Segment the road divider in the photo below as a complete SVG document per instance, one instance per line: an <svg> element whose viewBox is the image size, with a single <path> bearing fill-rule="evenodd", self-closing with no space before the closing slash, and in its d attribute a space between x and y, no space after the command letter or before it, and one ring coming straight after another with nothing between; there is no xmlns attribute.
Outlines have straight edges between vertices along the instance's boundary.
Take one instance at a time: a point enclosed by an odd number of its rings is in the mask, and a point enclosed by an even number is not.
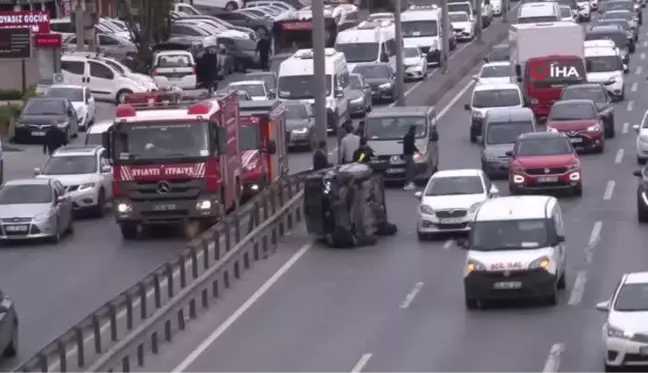
<svg viewBox="0 0 648 373"><path fill-rule="evenodd" d="M121 371L127 372L137 365L143 367L145 355L158 352L160 344L171 341L176 332L184 330L187 321L196 318L200 310L205 309L256 262L265 259L275 251L280 239L302 221L303 181L306 173L302 172L272 184L238 211L231 214L190 243L182 253L154 270L142 280L106 303L18 366L14 371L28 372Z"/></svg>

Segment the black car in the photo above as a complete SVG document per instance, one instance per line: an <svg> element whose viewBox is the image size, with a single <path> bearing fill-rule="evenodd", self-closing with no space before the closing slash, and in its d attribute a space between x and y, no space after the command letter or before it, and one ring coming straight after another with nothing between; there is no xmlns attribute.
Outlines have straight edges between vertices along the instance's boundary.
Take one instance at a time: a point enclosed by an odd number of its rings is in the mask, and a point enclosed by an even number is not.
<svg viewBox="0 0 648 373"><path fill-rule="evenodd" d="M18 317L13 300L9 297L0 289L0 349L4 358L11 358L17 356L18 346Z"/></svg>
<svg viewBox="0 0 648 373"><path fill-rule="evenodd" d="M231 58L233 65L233 70L239 72L245 73L248 69L260 67L260 61L256 52L257 44L255 41L247 39L242 39L217 36L217 42L220 47L220 53Z"/></svg>
<svg viewBox="0 0 648 373"><path fill-rule="evenodd" d="M266 71L260 71L248 73L241 79L246 81L255 80L260 80L264 82L266 86L270 93L276 94L277 78L276 74L274 72Z"/></svg>
<svg viewBox="0 0 648 373"><path fill-rule="evenodd" d="M604 39L612 40L617 48L621 51L621 55L625 64L629 64L630 53L632 53L631 47L634 48L634 44L629 42L626 34L620 27L613 25L597 25L588 30L585 36L585 40L606 40Z"/></svg>
<svg viewBox="0 0 648 373"><path fill-rule="evenodd" d="M291 149L301 148L312 149L314 144L314 115L312 111L311 105L307 103L292 102L286 104L286 117L287 143L288 148Z"/></svg>
<svg viewBox="0 0 648 373"><path fill-rule="evenodd" d="M184 20L188 19L193 20L209 20L220 24L227 29L234 30L246 33L252 40L256 40L257 36L258 36L255 31L247 27L242 27L233 25L228 22L213 16L207 15L194 15L180 14L178 20Z"/></svg>
<svg viewBox="0 0 648 373"><path fill-rule="evenodd" d="M503 43L494 46L491 50L490 54L486 57L484 59L485 62L489 62L510 61L510 47L508 43Z"/></svg>
<svg viewBox="0 0 648 373"><path fill-rule="evenodd" d="M44 140L45 134L52 126L56 126L65 133L67 142L72 137L77 137L78 133L78 121L76 112L71 102L67 98L57 97L37 97L28 100L20 114L16 119L10 129L10 137L16 142L20 142L28 140L37 139Z"/></svg>
<svg viewBox="0 0 648 373"><path fill-rule="evenodd" d="M585 99L593 101L603 121L604 127L604 133L606 137L611 138L615 137L614 111L614 107L612 104L612 99L607 90L600 83L587 83L581 84L567 86L563 89L560 99L561 100Z"/></svg>
<svg viewBox="0 0 648 373"><path fill-rule="evenodd" d="M262 35L266 35L272 30L273 22L267 19L257 17L249 13L237 12L229 12L225 13L221 13L213 14L216 18L223 20L232 24L236 26L245 27L255 30L258 34Z"/></svg>
<svg viewBox="0 0 648 373"><path fill-rule="evenodd" d="M604 13L609 11L626 10L635 13L638 19L638 24L641 25L642 23L642 16L641 7L635 7L635 1L631 0L609 0L602 3L603 7L599 8L599 12Z"/></svg>
<svg viewBox="0 0 648 373"><path fill-rule="evenodd" d="M646 166L641 170L637 170L632 173L640 179L639 184L637 190L637 215L639 223L644 223L648 222L648 168Z"/></svg>
<svg viewBox="0 0 648 373"><path fill-rule="evenodd" d="M621 27L626 34L629 44L629 48L630 52L634 52L635 48L635 44L639 37L639 30L632 28L629 22L625 20L621 19L608 19L606 20L599 20L598 24L603 25L615 25Z"/></svg>
<svg viewBox="0 0 648 373"><path fill-rule="evenodd" d="M353 72L362 75L366 82L371 88L372 98L374 102L393 102L395 99L395 73L389 63L361 63L356 65Z"/></svg>

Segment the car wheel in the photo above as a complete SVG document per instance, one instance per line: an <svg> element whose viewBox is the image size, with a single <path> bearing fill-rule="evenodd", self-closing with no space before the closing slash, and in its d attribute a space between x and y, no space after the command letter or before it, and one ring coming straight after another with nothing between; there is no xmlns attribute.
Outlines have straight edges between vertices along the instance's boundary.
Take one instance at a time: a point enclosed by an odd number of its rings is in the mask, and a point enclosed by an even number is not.
<svg viewBox="0 0 648 373"><path fill-rule="evenodd" d="M227 3L225 7L225 10L230 11L230 12L238 9L238 4L235 2L231 1Z"/></svg>
<svg viewBox="0 0 648 373"><path fill-rule="evenodd" d="M582 196L582 184L580 183L573 188L573 193L574 195L579 197Z"/></svg>
<svg viewBox="0 0 648 373"><path fill-rule="evenodd" d="M620 367L612 366L608 364L605 364L604 367L604 371L607 372L612 372L621 371Z"/></svg>
<svg viewBox="0 0 648 373"><path fill-rule="evenodd" d="M648 221L648 210L647 208L643 206L642 201L641 199L638 199L637 211L638 217L638 222L643 223L647 223Z"/></svg>
<svg viewBox="0 0 648 373"><path fill-rule="evenodd" d="M473 143L477 143L477 139L478 135L476 131L471 130L470 133L470 142Z"/></svg>
<svg viewBox="0 0 648 373"><path fill-rule="evenodd" d="M608 126L605 127L605 137L609 138L613 138L615 137L615 133L614 122L610 122L609 121Z"/></svg>
<svg viewBox="0 0 648 373"><path fill-rule="evenodd" d="M97 203L95 207L93 212L95 217L100 218L104 215L105 209L105 193L103 189L100 189L100 190L97 197Z"/></svg>
<svg viewBox="0 0 648 373"><path fill-rule="evenodd" d="M560 277L557 284L557 288L561 290L564 290L566 287L566 270L565 270Z"/></svg>
<svg viewBox="0 0 648 373"><path fill-rule="evenodd" d="M12 326L11 335L11 339L9 343L3 352L3 356L8 358L13 357L17 355L19 345L18 340L18 325L16 321Z"/></svg>
<svg viewBox="0 0 648 373"><path fill-rule="evenodd" d="M646 164L648 159L644 158L637 157L637 163L640 165L644 165Z"/></svg>
<svg viewBox="0 0 648 373"><path fill-rule="evenodd" d="M556 306L558 302L557 289L554 287L551 292L546 298L546 303L550 306Z"/></svg>
<svg viewBox="0 0 648 373"><path fill-rule="evenodd" d="M122 89L117 93L116 98L115 100L118 105L125 102L126 95L130 94L134 93L133 92L127 89Z"/></svg>
<svg viewBox="0 0 648 373"><path fill-rule="evenodd" d="M138 231L137 226L137 225L129 223L120 223L120 228L123 238L128 240L129 239L135 239L137 236Z"/></svg>
<svg viewBox="0 0 648 373"><path fill-rule="evenodd" d="M417 231L417 237L419 241L426 241L431 240L431 238L430 234L419 232L421 231Z"/></svg>
<svg viewBox="0 0 648 373"><path fill-rule="evenodd" d="M479 302L477 299L473 299L466 297L465 300L466 309L471 310L477 309L479 306Z"/></svg>
<svg viewBox="0 0 648 373"><path fill-rule="evenodd" d="M70 143L70 127L66 128L64 135L64 145L66 145Z"/></svg>
<svg viewBox="0 0 648 373"><path fill-rule="evenodd" d="M60 242L61 236L61 228L60 219L57 219L56 224L56 233L52 236L49 238L50 242L55 244Z"/></svg>
<svg viewBox="0 0 648 373"><path fill-rule="evenodd" d="M70 217L70 220L68 226L66 230L66 233L71 235L74 234L74 218L72 217Z"/></svg>

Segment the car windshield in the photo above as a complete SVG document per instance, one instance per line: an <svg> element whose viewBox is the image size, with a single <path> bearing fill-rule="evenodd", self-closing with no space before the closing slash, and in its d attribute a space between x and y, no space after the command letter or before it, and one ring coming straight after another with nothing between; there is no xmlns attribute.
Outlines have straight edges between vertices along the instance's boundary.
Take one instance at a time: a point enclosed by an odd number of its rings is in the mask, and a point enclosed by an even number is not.
<svg viewBox="0 0 648 373"><path fill-rule="evenodd" d="M301 119L308 118L309 116L309 112L306 106L306 105L299 104L299 105L292 104L286 106L286 118L289 119Z"/></svg>
<svg viewBox="0 0 648 373"><path fill-rule="evenodd" d="M449 3L448 6L448 11L450 12L457 13L462 12L468 14L471 12L471 7L469 3Z"/></svg>
<svg viewBox="0 0 648 373"><path fill-rule="evenodd" d="M510 65L486 65L482 67L480 74L480 78L494 78L507 77L511 75L511 69Z"/></svg>
<svg viewBox="0 0 648 373"><path fill-rule="evenodd" d="M606 19L617 19L632 20L634 16L631 12L623 11L618 11L620 12L614 11L616 12L605 12L601 17L601 19L605 20Z"/></svg>
<svg viewBox="0 0 648 373"><path fill-rule="evenodd" d="M548 118L550 120L564 121L569 120L573 120L590 119L596 117L597 111L595 107L589 102L582 103L572 102L573 103L555 104L551 109Z"/></svg>
<svg viewBox="0 0 648 373"><path fill-rule="evenodd" d="M483 183L479 176L459 176L455 177L439 177L433 178L430 184L426 189L425 196L463 195L466 194L479 194L484 193Z"/></svg>
<svg viewBox="0 0 648 373"><path fill-rule="evenodd" d="M244 125L240 127L240 147L242 151L251 150L257 150L260 141L260 136L259 129L257 125Z"/></svg>
<svg viewBox="0 0 648 373"><path fill-rule="evenodd" d="M484 143L488 145L511 144L515 143L519 135L524 133L533 132L533 126L531 122L508 122L504 123L500 123L488 125Z"/></svg>
<svg viewBox="0 0 648 373"><path fill-rule="evenodd" d="M353 72L362 75L365 79L388 78L390 74L389 67L385 65L368 65L364 66L357 66Z"/></svg>
<svg viewBox="0 0 648 373"><path fill-rule="evenodd" d="M76 102L83 102L84 100L83 89L79 87L80 88L64 87L51 87L47 92L47 96L52 97L57 97L66 98L71 101Z"/></svg>
<svg viewBox="0 0 648 373"><path fill-rule="evenodd" d="M210 153L209 138L209 127L208 122L174 123L135 123L121 126L120 132L116 137L116 146L119 160L141 160L207 157Z"/></svg>
<svg viewBox="0 0 648 373"><path fill-rule="evenodd" d="M449 14L450 23L451 22L467 22L470 20L468 14L465 12L454 12Z"/></svg>
<svg viewBox="0 0 648 373"><path fill-rule="evenodd" d="M648 311L648 283L632 283L628 284L624 284L617 295L613 310L624 312Z"/></svg>
<svg viewBox="0 0 648 373"><path fill-rule="evenodd" d="M401 22L402 28L403 37L431 37L438 36L438 24L436 20L418 20L416 21L405 21Z"/></svg>
<svg viewBox="0 0 648 373"><path fill-rule="evenodd" d="M43 169L41 174L48 175L67 175L86 174L95 173L97 170L97 163L95 155L84 155L82 156L55 156L50 158Z"/></svg>
<svg viewBox="0 0 648 373"><path fill-rule="evenodd" d="M110 66L118 72L123 75L125 75L128 73L132 73L129 68L121 64L115 62L111 60L103 59L102 61Z"/></svg>
<svg viewBox="0 0 648 373"><path fill-rule="evenodd" d="M470 234L470 249L478 251L494 251L535 249L551 245L549 230L545 219L525 219L523 220L478 221L475 221L472 226Z"/></svg>
<svg viewBox="0 0 648 373"><path fill-rule="evenodd" d="M344 54L347 61L352 63L365 62L370 62L378 60L379 47L379 43L341 43L336 45L336 49Z"/></svg>
<svg viewBox="0 0 648 373"><path fill-rule="evenodd" d="M414 47L405 47L404 50L404 57L407 58L415 58L420 56L420 53L418 48Z"/></svg>
<svg viewBox="0 0 648 373"><path fill-rule="evenodd" d="M192 66L191 58L187 55L181 54L183 55L163 55L158 57L156 66L162 68L175 68L188 67Z"/></svg>
<svg viewBox="0 0 648 373"><path fill-rule="evenodd" d="M500 61L508 61L509 59L509 46L507 45L501 46L503 45L498 45L493 48L490 55L488 59L493 62Z"/></svg>
<svg viewBox="0 0 648 373"><path fill-rule="evenodd" d="M276 79L274 75L272 74L264 74L252 73L246 75L245 78L250 78L244 80L260 80L264 82L267 88L272 89L274 89L276 85Z"/></svg>
<svg viewBox="0 0 648 373"><path fill-rule="evenodd" d="M561 99L565 100L580 99L584 99L591 100L595 102L607 102L607 96L602 87L581 87L573 86L564 90Z"/></svg>
<svg viewBox="0 0 648 373"><path fill-rule="evenodd" d="M533 156L556 155L573 153L571 145L568 139L561 136L560 137L556 136L555 138L548 138L526 139L517 141L515 156Z"/></svg>
<svg viewBox="0 0 648 373"><path fill-rule="evenodd" d="M349 78L350 80L350 85L352 89L357 90L362 90L363 88L362 79L361 81L361 76L355 74L351 74Z"/></svg>
<svg viewBox="0 0 648 373"><path fill-rule="evenodd" d="M247 93L251 96L256 97L261 97L266 96L266 94L263 85L259 84L230 84L230 88L234 89L241 90Z"/></svg>
<svg viewBox="0 0 648 373"><path fill-rule="evenodd" d="M587 65L588 69L587 72L604 72L619 71L623 71L623 64L622 60L619 56L613 55L615 56L606 56L586 57Z"/></svg>
<svg viewBox="0 0 648 373"><path fill-rule="evenodd" d="M419 138L426 136L427 130L425 117L402 116L397 117L375 118L366 119L365 123L365 127L367 139L372 140L402 140L404 136L413 124L416 128L416 137Z"/></svg>
<svg viewBox="0 0 648 373"><path fill-rule="evenodd" d="M622 28L626 32L630 31L631 28L627 21L623 19L609 19L607 20L600 20L599 23L603 24L616 25Z"/></svg>
<svg viewBox="0 0 648 373"><path fill-rule="evenodd" d="M316 84L314 84L314 75L295 75L293 76L283 76L279 77L277 87L278 85L278 98L283 99L299 100L300 99L310 99L314 98ZM332 80L331 75L326 75L326 96L331 96Z"/></svg>
<svg viewBox="0 0 648 373"><path fill-rule="evenodd" d="M560 7L561 17L564 18L570 18L572 17L572 13L571 8L567 7Z"/></svg>
<svg viewBox="0 0 648 373"><path fill-rule="evenodd" d="M616 47L621 49L626 48L627 39L625 33L620 30L617 32L612 31L608 32L602 32L604 31L587 33L585 39L586 40L612 40L615 44Z"/></svg>
<svg viewBox="0 0 648 373"><path fill-rule="evenodd" d="M29 100L27 104L23 110L23 114L30 115L65 115L65 106L64 101L55 99L37 99L35 100Z"/></svg>
<svg viewBox="0 0 648 373"><path fill-rule="evenodd" d="M482 108L505 107L519 106L521 103L521 98L518 90L514 89L495 89L491 90L474 91L472 106L475 108Z"/></svg>
<svg viewBox="0 0 648 373"><path fill-rule="evenodd" d="M6 185L0 189L0 205L21 204L38 204L51 203L53 200L53 194L50 186L46 185L31 185L28 184L24 185Z"/></svg>

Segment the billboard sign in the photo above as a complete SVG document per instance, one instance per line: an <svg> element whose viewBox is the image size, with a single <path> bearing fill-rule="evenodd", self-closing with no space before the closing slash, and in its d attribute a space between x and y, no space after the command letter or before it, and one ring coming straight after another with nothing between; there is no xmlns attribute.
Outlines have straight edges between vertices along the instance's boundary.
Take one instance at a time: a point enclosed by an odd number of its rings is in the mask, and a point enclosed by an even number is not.
<svg viewBox="0 0 648 373"><path fill-rule="evenodd" d="M30 28L0 28L0 59L19 59L30 58L32 49L31 30Z"/></svg>
<svg viewBox="0 0 648 373"><path fill-rule="evenodd" d="M23 28L28 27L32 29L33 34L50 33L50 16L48 11L33 10L35 11L0 11L0 28Z"/></svg>

